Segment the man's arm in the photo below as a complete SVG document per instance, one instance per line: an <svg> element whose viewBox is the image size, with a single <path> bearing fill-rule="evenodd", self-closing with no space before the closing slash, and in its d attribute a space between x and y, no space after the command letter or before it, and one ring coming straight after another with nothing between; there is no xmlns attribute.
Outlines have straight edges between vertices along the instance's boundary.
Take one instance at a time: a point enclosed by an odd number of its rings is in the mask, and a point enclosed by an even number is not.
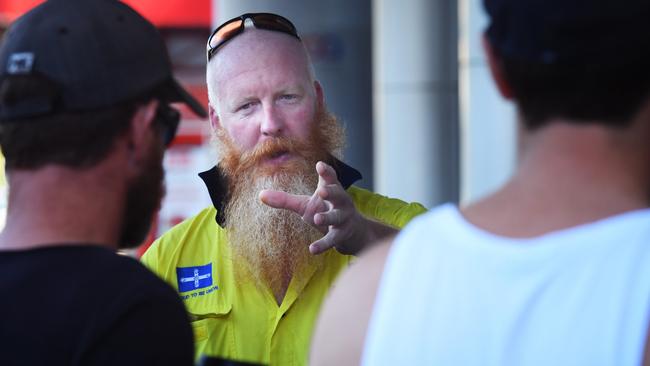
<svg viewBox="0 0 650 366"><path fill-rule="evenodd" d="M398 229L368 218L357 211L351 198L341 185L333 168L322 162L318 162L316 168L319 178L317 189L312 196L296 195L278 191L264 190L259 194L262 202L269 206L280 209L288 209L300 215L304 221L312 225L324 233L324 237L311 244L309 249L312 254L319 254L333 248L344 254L357 254L368 245L388 236L397 234Z"/></svg>
<svg viewBox="0 0 650 366"><path fill-rule="evenodd" d="M389 238L373 246L358 259L337 281L325 302L319 317L312 340L310 358L310 365L356 365L360 364L367 331L382 273L393 239Z"/></svg>

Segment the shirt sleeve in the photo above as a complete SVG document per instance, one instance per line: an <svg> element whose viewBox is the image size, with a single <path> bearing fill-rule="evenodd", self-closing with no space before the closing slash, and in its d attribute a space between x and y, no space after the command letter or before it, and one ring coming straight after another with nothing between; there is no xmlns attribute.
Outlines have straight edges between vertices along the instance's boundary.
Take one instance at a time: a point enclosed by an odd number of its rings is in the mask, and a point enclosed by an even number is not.
<svg viewBox="0 0 650 366"><path fill-rule="evenodd" d="M413 218L428 211L425 207L419 203L408 203L398 199L389 198L352 185L347 191L352 198L357 209L365 216L397 228L402 228Z"/></svg>
<svg viewBox="0 0 650 366"><path fill-rule="evenodd" d="M143 254L140 259L140 262L151 271L158 274L157 267L157 263L159 262L158 258L158 254L160 242L162 238L159 238L152 243Z"/></svg>

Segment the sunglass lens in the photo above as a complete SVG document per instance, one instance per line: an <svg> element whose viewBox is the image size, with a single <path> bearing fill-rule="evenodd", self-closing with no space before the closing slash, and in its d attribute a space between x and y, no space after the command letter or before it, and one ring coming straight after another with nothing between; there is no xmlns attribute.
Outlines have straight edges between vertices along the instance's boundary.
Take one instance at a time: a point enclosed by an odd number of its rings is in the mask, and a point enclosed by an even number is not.
<svg viewBox="0 0 650 366"><path fill-rule="evenodd" d="M216 31L212 36L209 41L209 49L213 50L219 47L224 43L236 35L241 30L242 20L237 19L230 23L226 24Z"/></svg>
<svg viewBox="0 0 650 366"><path fill-rule="evenodd" d="M278 31L291 34L292 35L297 36L296 30L292 23L285 19L276 15L266 14L258 14L253 19L255 23L256 27L264 29Z"/></svg>
<svg viewBox="0 0 650 366"><path fill-rule="evenodd" d="M174 108L168 105L161 101L157 108L156 113L156 119L157 123L161 126L161 130L164 144L167 146L171 143L175 136L177 131L180 120L180 112Z"/></svg>

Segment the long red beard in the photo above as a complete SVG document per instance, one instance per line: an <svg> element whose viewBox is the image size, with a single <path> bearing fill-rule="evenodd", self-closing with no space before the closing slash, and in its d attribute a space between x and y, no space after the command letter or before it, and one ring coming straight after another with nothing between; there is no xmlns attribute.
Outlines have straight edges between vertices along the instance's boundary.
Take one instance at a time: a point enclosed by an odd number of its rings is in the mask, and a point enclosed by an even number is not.
<svg viewBox="0 0 650 366"><path fill-rule="evenodd" d="M284 292L293 274L307 266L320 266L323 257L310 255L307 245L323 236L320 232L304 222L299 215L287 210L274 209L263 204L258 198L260 190L269 189L282 191L294 194L311 195L316 189L318 178L315 167L317 161L331 162L331 154L342 147L343 132L335 119L327 113L320 113L308 140L304 142L286 138L269 139L250 152L240 152L229 137L223 131L217 136L222 152L220 165L229 180L229 198L225 210L225 225L233 252L239 279L253 279L258 285L267 286L277 295ZM280 166L264 164L265 159L283 152L289 153L293 158Z"/></svg>

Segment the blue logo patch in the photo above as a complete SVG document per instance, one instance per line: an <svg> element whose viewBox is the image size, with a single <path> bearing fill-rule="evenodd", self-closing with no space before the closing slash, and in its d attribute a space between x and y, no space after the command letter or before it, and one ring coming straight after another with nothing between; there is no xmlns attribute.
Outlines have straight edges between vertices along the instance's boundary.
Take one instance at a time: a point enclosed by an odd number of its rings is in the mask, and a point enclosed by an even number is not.
<svg viewBox="0 0 650 366"><path fill-rule="evenodd" d="M202 266L186 267L176 267L178 288L180 292L186 292L208 287L212 285L212 262Z"/></svg>

